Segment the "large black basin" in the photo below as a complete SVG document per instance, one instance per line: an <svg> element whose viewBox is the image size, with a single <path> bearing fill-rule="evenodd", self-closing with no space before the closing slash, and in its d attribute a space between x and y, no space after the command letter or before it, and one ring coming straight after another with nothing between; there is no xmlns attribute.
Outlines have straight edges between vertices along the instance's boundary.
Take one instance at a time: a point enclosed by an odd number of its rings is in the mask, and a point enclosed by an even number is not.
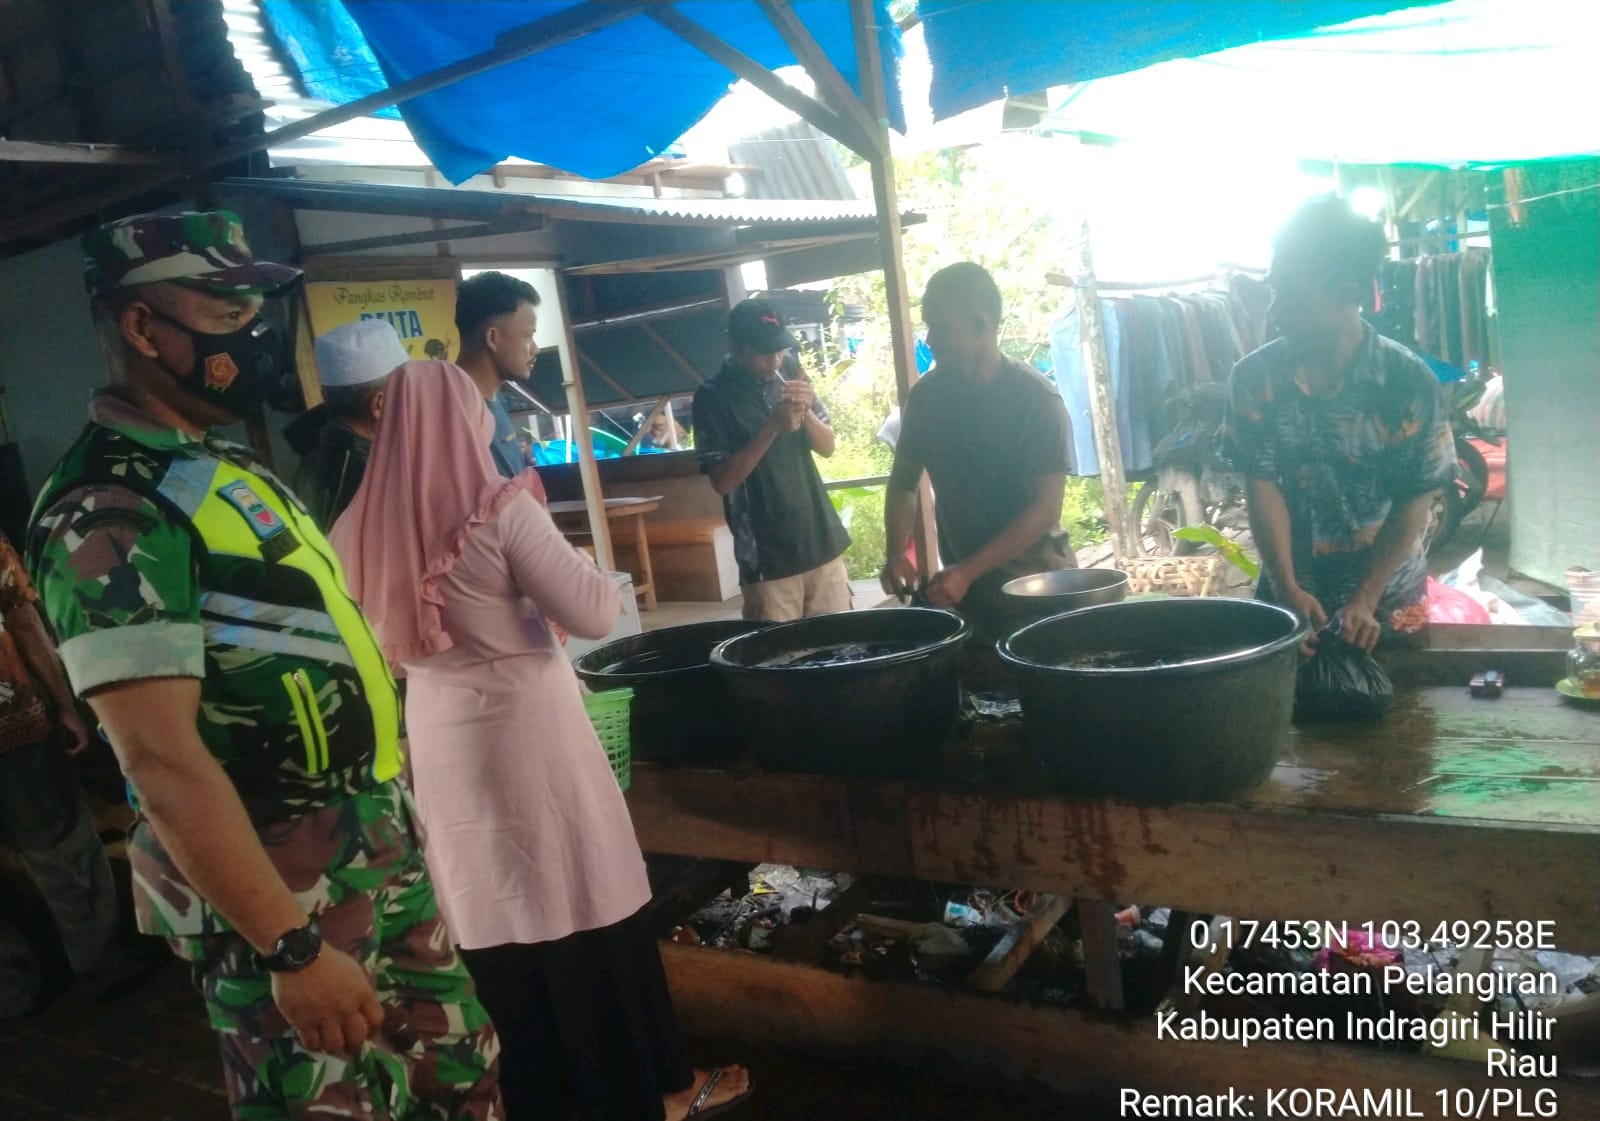
<svg viewBox="0 0 1600 1121"><path fill-rule="evenodd" d="M740 736L761 764L771 770L891 777L916 777L933 771L958 721L960 711L962 647L970 632L966 622L951 612L920 607L840 613L804 619L726 641L712 653L712 663L723 676ZM858 657L822 665L848 645Z"/></svg>
<svg viewBox="0 0 1600 1121"><path fill-rule="evenodd" d="M763 622L729 620L672 627L620 639L581 655L573 665L580 679L593 691L627 687L633 690L630 721L630 745L633 758L653 762L691 764L725 761L741 749L729 712L729 701L722 678L710 665L710 652L722 641L770 626Z"/></svg>
<svg viewBox="0 0 1600 1121"><path fill-rule="evenodd" d="M1068 792L1158 802L1219 800L1235 796L1265 779L1279 756L1290 728L1299 648L1309 629L1288 610L1251 600L1196 598L1123 603L1092 607L1032 624L999 644L999 654L1015 671L1029 741Z"/></svg>

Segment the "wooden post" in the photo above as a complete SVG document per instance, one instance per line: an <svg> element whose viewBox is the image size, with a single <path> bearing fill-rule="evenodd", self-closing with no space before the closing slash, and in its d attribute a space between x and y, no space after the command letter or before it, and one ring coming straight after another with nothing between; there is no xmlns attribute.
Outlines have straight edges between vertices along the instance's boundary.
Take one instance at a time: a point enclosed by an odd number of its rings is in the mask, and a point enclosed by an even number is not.
<svg viewBox="0 0 1600 1121"><path fill-rule="evenodd" d="M666 402L665 413L668 423L669 446L672 451L681 450L678 434L678 425L675 419L674 410L670 399Z"/></svg>
<svg viewBox="0 0 1600 1121"><path fill-rule="evenodd" d="M1119 1011L1125 1006L1114 904L1100 900L1080 898L1076 901L1085 966L1085 985L1090 1004L1103 1011Z"/></svg>
<svg viewBox="0 0 1600 1121"><path fill-rule="evenodd" d="M1128 504L1111 371L1092 256L1089 222L1082 225L1079 265L1074 284L1090 402L1091 420L1097 449L1106 515L1110 529L1114 557L1118 560L1131 559L1140 555Z"/></svg>
<svg viewBox="0 0 1600 1121"><path fill-rule="evenodd" d="M898 401L903 410L916 377L914 337L909 305L909 290L903 262L899 207L887 123L887 108L872 0L851 0L859 80L865 106L876 127L879 153L869 159L878 227L878 241L883 265ZM918 514L913 530L919 576L924 584L936 570L937 540L934 524L931 488L925 476L920 482Z"/></svg>
<svg viewBox="0 0 1600 1121"><path fill-rule="evenodd" d="M1392 171L1388 166L1378 168L1379 180L1383 198L1383 219L1386 239L1392 244L1399 245L1399 231L1396 210L1395 186Z"/></svg>
<svg viewBox="0 0 1600 1121"><path fill-rule="evenodd" d="M1067 896L1046 894L1040 897L1033 911L1019 919L984 960L966 979L967 986L986 992L1002 992L1034 951L1040 945L1066 913L1071 902Z"/></svg>
<svg viewBox="0 0 1600 1121"><path fill-rule="evenodd" d="M569 412L568 450L576 440L579 455L580 473L596 562L606 573L615 570L614 557L604 505L604 498L588 422L589 412L583 387L579 355L568 304L565 275L557 269L555 285L565 341L563 359L563 379Z"/></svg>

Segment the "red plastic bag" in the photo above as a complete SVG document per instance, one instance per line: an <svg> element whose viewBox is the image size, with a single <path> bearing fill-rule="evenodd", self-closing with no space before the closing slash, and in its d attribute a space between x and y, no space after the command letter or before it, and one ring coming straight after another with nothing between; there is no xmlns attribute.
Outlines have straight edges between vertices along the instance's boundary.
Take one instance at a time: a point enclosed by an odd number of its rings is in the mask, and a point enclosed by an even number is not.
<svg viewBox="0 0 1600 1121"><path fill-rule="evenodd" d="M1427 580L1428 606L1428 620L1430 624L1490 624L1492 620L1486 608L1479 602L1458 589L1443 585L1430 576Z"/></svg>

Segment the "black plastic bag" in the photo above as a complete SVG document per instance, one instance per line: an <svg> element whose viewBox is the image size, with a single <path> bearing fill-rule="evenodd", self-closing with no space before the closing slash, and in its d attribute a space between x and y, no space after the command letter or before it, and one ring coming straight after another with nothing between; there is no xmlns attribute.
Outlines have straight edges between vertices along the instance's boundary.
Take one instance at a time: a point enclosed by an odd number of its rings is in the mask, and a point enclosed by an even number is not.
<svg viewBox="0 0 1600 1121"><path fill-rule="evenodd" d="M1386 714L1394 704L1393 686L1386 672L1368 653L1340 638L1338 624L1331 624L1318 635L1317 647L1313 656L1301 664L1297 672L1294 715L1296 721L1323 722L1347 722L1375 720Z"/></svg>

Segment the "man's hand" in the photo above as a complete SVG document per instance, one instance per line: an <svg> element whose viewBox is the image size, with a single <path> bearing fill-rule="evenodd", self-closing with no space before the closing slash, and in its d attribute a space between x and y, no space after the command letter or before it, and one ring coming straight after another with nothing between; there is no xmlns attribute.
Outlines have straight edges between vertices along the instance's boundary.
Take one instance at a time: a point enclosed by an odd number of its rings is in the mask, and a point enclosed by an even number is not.
<svg viewBox="0 0 1600 1121"><path fill-rule="evenodd" d="M1301 655L1308 658L1316 651L1316 633L1326 625L1328 618L1325 610L1317 599L1298 585L1294 585L1287 589L1284 595L1284 604L1301 618L1310 622L1313 633L1301 647Z"/></svg>
<svg viewBox="0 0 1600 1121"><path fill-rule="evenodd" d="M908 595L915 590L918 578L918 572L908 557L903 552L889 556L880 572L880 583L884 592L895 596L903 603Z"/></svg>
<svg viewBox="0 0 1600 1121"><path fill-rule="evenodd" d="M815 399L815 389L808 381L797 380L786 383L782 389L782 399L783 403L792 407L797 407L804 411L809 411Z"/></svg>
<svg viewBox="0 0 1600 1121"><path fill-rule="evenodd" d="M366 1041L382 1028L383 1014L372 980L358 962L341 951L325 944L316 960L301 971L272 974L271 986L274 1001L307 1050L331 1054L357 1054Z"/></svg>
<svg viewBox="0 0 1600 1121"><path fill-rule="evenodd" d="M932 580L927 589L927 599L932 606L944 608L957 606L962 602L969 590L974 578L962 564L956 564L941 570Z"/></svg>
<svg viewBox="0 0 1600 1121"><path fill-rule="evenodd" d="M68 705L61 708L57 717L61 732L63 733L65 750L71 755L79 755L88 747L92 739L92 733L74 705Z"/></svg>
<svg viewBox="0 0 1600 1121"><path fill-rule="evenodd" d="M786 396L774 406L767 424L778 434L795 432L801 428L807 409L798 406Z"/></svg>
<svg viewBox="0 0 1600 1121"><path fill-rule="evenodd" d="M1375 609L1364 600L1358 597L1345 605L1341 612L1341 637L1347 642L1369 653L1373 651L1380 637L1381 629L1375 615Z"/></svg>

